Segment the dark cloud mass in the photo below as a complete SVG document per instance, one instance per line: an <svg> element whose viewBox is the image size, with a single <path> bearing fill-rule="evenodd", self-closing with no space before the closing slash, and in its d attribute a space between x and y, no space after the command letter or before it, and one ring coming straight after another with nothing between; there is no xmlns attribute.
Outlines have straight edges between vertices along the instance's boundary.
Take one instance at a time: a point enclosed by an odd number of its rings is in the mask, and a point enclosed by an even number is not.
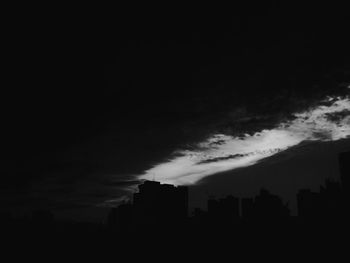
<svg viewBox="0 0 350 263"><path fill-rule="evenodd" d="M331 113L327 114L327 119L334 122L338 123L347 116L350 116L350 110L343 110L345 111L334 112L336 113Z"/></svg>
<svg viewBox="0 0 350 263"><path fill-rule="evenodd" d="M348 28L344 11L321 6L309 8L279 4L252 6L238 3L232 10L191 11L181 12L166 8L158 13L149 6L139 10L125 6L102 11L84 12L71 11L64 15L52 11L38 15L17 11L8 28L6 70L8 81L2 90L2 125L3 131L1 153L2 166L1 177L2 203L29 209L37 205L62 210L74 207L109 207L125 200L126 193L133 190L138 181L136 176L177 154L175 150L195 148L197 144L216 132L243 138L265 129L271 129L281 122L294 119L293 114L311 108L327 97L343 96L347 93L350 80ZM337 122L350 114L349 110L326 115L330 121ZM201 160L206 163L243 157L243 153ZM324 138L330 135L318 133L317 137ZM224 141L216 140L215 144L220 145ZM325 106L332 101L322 101Z"/></svg>
<svg viewBox="0 0 350 263"><path fill-rule="evenodd" d="M198 162L198 164L208 163L212 162L216 162L218 161L232 159L246 156L242 154L235 154L233 155L229 155L224 157L220 157L208 159Z"/></svg>

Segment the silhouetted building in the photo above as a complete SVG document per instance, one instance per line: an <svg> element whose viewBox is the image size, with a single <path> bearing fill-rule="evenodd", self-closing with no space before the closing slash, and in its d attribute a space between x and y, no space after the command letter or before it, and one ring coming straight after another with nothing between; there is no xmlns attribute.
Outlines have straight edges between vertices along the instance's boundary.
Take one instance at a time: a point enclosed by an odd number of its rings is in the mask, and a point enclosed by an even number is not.
<svg viewBox="0 0 350 263"><path fill-rule="evenodd" d="M311 220L315 222L334 220L338 221L342 219L342 215L345 213L344 198L343 192L340 183L327 179L324 186L320 186L320 192L318 193L312 192L311 190L307 189L300 190L297 195L298 212L298 216L303 220Z"/></svg>
<svg viewBox="0 0 350 263"><path fill-rule="evenodd" d="M133 199L133 204L124 204L113 210L110 213L108 221L110 226L118 225L118 229L127 228L132 224L133 227L154 226L161 227L162 225L173 224L175 225L183 223L187 218L188 214L188 188L181 186L177 187L167 184L160 184L159 182L151 181L145 181L144 183L138 186L139 192L134 194Z"/></svg>
<svg viewBox="0 0 350 263"><path fill-rule="evenodd" d="M133 219L133 208L132 204L122 204L116 208L113 208L110 212L108 216L108 221L107 223L109 227L113 230L117 230L122 231L128 230L132 227Z"/></svg>
<svg viewBox="0 0 350 263"><path fill-rule="evenodd" d="M205 218L207 216L207 212L199 208L195 208L193 212L193 217L196 218L200 219L201 218Z"/></svg>
<svg viewBox="0 0 350 263"><path fill-rule="evenodd" d="M309 189L303 189L298 191L297 196L297 203L298 215L301 219L305 220L306 219L311 219L320 218L321 214L322 206L322 200L320 194L318 193L313 192Z"/></svg>
<svg viewBox="0 0 350 263"><path fill-rule="evenodd" d="M340 172L342 187L346 194L349 196L350 190L349 180L350 176L350 152L344 152L340 154L339 155L339 162Z"/></svg>
<svg viewBox="0 0 350 263"><path fill-rule="evenodd" d="M7 224L13 220L12 215L10 211L0 211L0 227L2 227L2 226Z"/></svg>
<svg viewBox="0 0 350 263"><path fill-rule="evenodd" d="M242 198L241 203L241 214L242 218L246 219L250 219L253 218L254 212L254 203L253 198Z"/></svg>
<svg viewBox="0 0 350 263"><path fill-rule="evenodd" d="M54 227L54 216L52 212L48 210L36 210L32 212L31 223L30 228L29 226L27 230L35 231L38 234L48 234Z"/></svg>
<svg viewBox="0 0 350 263"><path fill-rule="evenodd" d="M221 222L231 223L236 222L239 218L239 199L235 197L231 196L227 196L227 197L217 200L213 199L209 199L207 203L208 207L208 213L211 220L213 220Z"/></svg>
<svg viewBox="0 0 350 263"><path fill-rule="evenodd" d="M140 185L139 186L139 193L134 194L134 217L136 225L159 225L171 223L181 223L187 218L188 210L188 191L187 187L177 187L167 184L160 184L159 182L147 181Z"/></svg>
<svg viewBox="0 0 350 263"><path fill-rule="evenodd" d="M199 208L195 208L193 212L193 216L191 218L192 226L195 226L200 227L207 224L208 222L208 212L203 210Z"/></svg>
<svg viewBox="0 0 350 263"><path fill-rule="evenodd" d="M282 200L279 196L271 194L267 190L263 189L261 189L259 195L255 197L254 204L254 215L256 218L263 219L275 219L284 217L288 217L290 215L290 211L289 210L288 205L283 204Z"/></svg>
<svg viewBox="0 0 350 263"><path fill-rule="evenodd" d="M43 226L47 225L52 224L54 220L54 216L52 212L48 210L37 210L32 212L32 220L39 225Z"/></svg>
<svg viewBox="0 0 350 263"><path fill-rule="evenodd" d="M330 180L326 180L325 183L325 187L321 186L320 189L320 193L323 200L324 206L328 215L334 216L339 215L341 209L343 209L343 205L344 197L341 185L339 182L332 181Z"/></svg>

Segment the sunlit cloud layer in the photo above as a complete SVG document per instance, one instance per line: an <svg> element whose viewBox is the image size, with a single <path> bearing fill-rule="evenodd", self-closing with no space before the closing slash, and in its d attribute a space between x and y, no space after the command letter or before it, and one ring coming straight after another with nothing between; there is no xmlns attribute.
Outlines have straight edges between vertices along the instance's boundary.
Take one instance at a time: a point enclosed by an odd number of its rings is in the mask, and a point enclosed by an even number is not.
<svg viewBox="0 0 350 263"><path fill-rule="evenodd" d="M140 179L155 180L164 183L168 183L178 185L189 185L194 184L205 177L211 175L218 173L252 165L265 158L269 157L296 145L302 142L313 141L333 141L349 137L350 135L350 100L348 96L346 97L328 97L313 108L302 112L295 113L292 120L284 121L272 129L259 131L251 135L247 134L243 137L239 137L222 134L215 134L197 145L194 150L180 150L175 152L173 157L166 162L158 164L138 177Z"/></svg>

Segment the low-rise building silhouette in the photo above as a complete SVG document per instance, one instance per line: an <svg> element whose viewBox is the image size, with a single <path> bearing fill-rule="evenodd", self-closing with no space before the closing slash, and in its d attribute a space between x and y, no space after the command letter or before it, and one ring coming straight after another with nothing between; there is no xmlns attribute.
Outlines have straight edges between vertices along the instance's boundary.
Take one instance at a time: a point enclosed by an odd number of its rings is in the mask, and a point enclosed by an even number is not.
<svg viewBox="0 0 350 263"><path fill-rule="evenodd" d="M208 200L207 204L208 208L208 213L210 220L215 221L222 223L232 223L238 221L239 217L239 198L237 198L231 195L227 196L218 200L212 198Z"/></svg>
<svg viewBox="0 0 350 263"><path fill-rule="evenodd" d="M303 189L298 191L297 197L298 215L301 220L312 220L313 222L320 221L330 220L341 219L341 216L344 212L345 207L343 191L339 182L332 181L327 179L324 186L320 186L320 192L313 192L309 189Z"/></svg>
<svg viewBox="0 0 350 263"><path fill-rule="evenodd" d="M284 204L282 200L279 196L271 194L271 193L264 189L261 189L259 195L255 197L254 204L254 216L258 219L276 219L280 218L287 217L290 215L290 210L289 212L288 204Z"/></svg>
<svg viewBox="0 0 350 263"><path fill-rule="evenodd" d="M108 216L107 223L112 230L124 231L129 230L131 229L133 220L133 208L132 204L126 203L128 204L122 204L120 205L116 208L112 208Z"/></svg>
<svg viewBox="0 0 350 263"><path fill-rule="evenodd" d="M302 189L298 191L297 196L297 205L298 215L301 219L305 220L306 219L315 219L320 217L321 215L321 211L322 207L321 202L321 197L319 193L313 192L309 189Z"/></svg>
<svg viewBox="0 0 350 263"><path fill-rule="evenodd" d="M241 203L241 215L243 219L249 219L253 218L254 214L254 202L253 198L242 198Z"/></svg>

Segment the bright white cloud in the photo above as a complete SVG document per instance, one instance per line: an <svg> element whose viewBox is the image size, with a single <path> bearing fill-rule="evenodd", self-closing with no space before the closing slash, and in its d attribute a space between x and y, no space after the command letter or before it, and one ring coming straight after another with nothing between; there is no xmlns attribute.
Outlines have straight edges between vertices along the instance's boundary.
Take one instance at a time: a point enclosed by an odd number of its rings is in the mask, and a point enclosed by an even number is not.
<svg viewBox="0 0 350 263"><path fill-rule="evenodd" d="M295 119L279 124L276 128L269 130L263 130L251 135L247 135L243 138L235 137L223 134L215 134L205 141L198 144L197 150L179 150L174 158L167 162L161 163L146 171L139 179L155 180L176 185L187 185L194 184L203 178L213 174L238 168L252 165L262 159L273 155L278 152L283 151L304 141L332 141L342 139L350 136L350 118L349 114L350 106L350 101L349 97L328 97L322 103L327 102L328 106L320 105L310 110L294 114Z"/></svg>

